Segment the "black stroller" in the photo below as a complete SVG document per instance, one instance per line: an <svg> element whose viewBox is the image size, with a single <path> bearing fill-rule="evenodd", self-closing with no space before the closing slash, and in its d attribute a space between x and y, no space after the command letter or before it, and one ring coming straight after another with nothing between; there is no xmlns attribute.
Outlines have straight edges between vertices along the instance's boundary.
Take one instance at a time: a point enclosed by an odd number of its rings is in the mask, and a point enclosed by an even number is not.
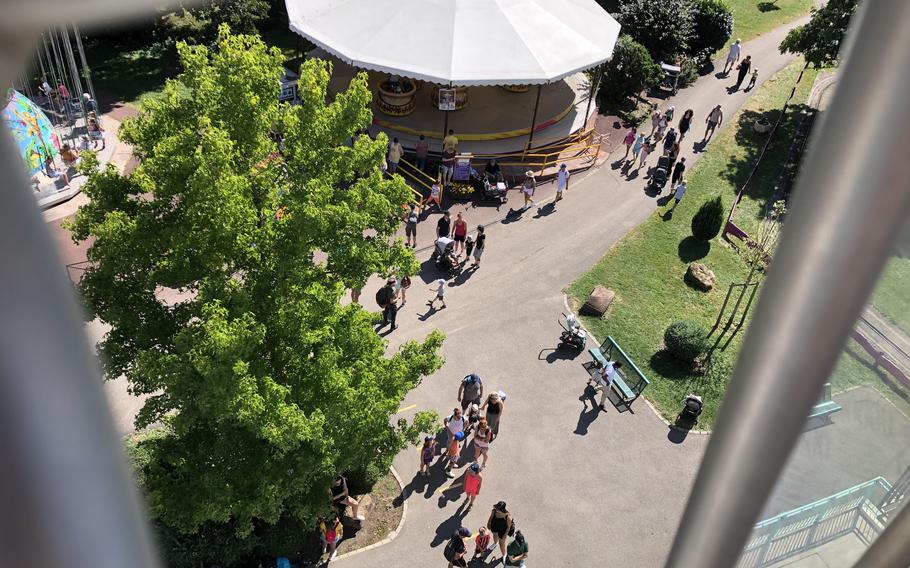
<svg viewBox="0 0 910 568"><path fill-rule="evenodd" d="M652 187L656 187L659 194L666 185L672 165L671 159L667 156L661 156L658 160L657 166L651 174L650 185Z"/></svg>
<svg viewBox="0 0 910 568"><path fill-rule="evenodd" d="M471 182L476 194L482 195L486 198L496 199L502 204L507 201L506 192L507 194L507 185L501 180L501 176L496 177L492 177L486 174L479 174L476 170L472 168L471 173Z"/></svg>
<svg viewBox="0 0 910 568"><path fill-rule="evenodd" d="M454 240L447 237L441 237L437 239L431 258L435 261L435 265L438 270L450 273L457 271L459 267L458 260L454 252Z"/></svg>
<svg viewBox="0 0 910 568"><path fill-rule="evenodd" d="M676 420L676 425L687 430L692 428L697 425L698 418L702 412L703 408L703 402L701 397L694 394L688 394L683 401L683 408Z"/></svg>

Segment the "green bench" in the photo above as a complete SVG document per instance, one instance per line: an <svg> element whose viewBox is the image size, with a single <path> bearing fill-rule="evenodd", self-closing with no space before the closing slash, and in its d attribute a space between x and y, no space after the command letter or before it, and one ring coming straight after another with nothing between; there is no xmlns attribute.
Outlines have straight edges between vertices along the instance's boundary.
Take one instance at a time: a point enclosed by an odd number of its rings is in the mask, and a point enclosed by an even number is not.
<svg viewBox="0 0 910 568"><path fill-rule="evenodd" d="M808 419L820 418L825 418L842 409L840 405L833 401L831 391L831 384L826 382L823 386L823 393L818 403L812 407Z"/></svg>
<svg viewBox="0 0 910 568"><path fill-rule="evenodd" d="M608 361L617 361L622 363L622 367L615 373L612 387L618 394L623 405L630 409L632 403L638 398L650 382L615 341L612 337L608 337L599 347L589 348L588 352L595 362L605 366ZM587 369L592 376L597 372L595 364L591 363Z"/></svg>

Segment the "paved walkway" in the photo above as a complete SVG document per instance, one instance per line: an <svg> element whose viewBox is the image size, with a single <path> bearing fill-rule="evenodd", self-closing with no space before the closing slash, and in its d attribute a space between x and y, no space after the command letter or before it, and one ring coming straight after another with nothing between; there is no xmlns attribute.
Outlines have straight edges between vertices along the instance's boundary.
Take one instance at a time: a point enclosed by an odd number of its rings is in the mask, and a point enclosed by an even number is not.
<svg viewBox="0 0 910 568"><path fill-rule="evenodd" d="M668 429L641 399L634 404L634 412L593 411L582 363L586 358L553 351L560 329L555 321L564 307L562 290L594 263L614 243L655 211L655 200L644 193L642 178L629 180L608 165L576 177L557 212L548 207L510 216L489 228L483 269L456 278L447 293L448 308L430 313L425 303L433 294L423 285L437 277L430 265L411 287L408 305L399 312L399 329L388 336L391 350L407 339L419 339L437 327L448 335L443 351L447 364L406 397L404 417L422 409L436 409L443 415L455 405L458 380L472 370L482 375L488 388L503 389L508 395L499 439L493 444L481 494L472 512L460 516L461 487L441 491L451 483L436 466L428 484L414 478L419 453L412 448L395 457L395 465L407 485L409 512L398 538L387 545L333 562L346 567L443 566L442 543L460 523L475 530L485 522L492 503L505 499L531 546L530 567L620 564L631 567L659 565L664 561L708 438L692 434L680 444L670 442ZM749 95L725 91L733 81L708 75L667 103L675 105L677 118L687 107L694 110L694 127L682 152L691 166L697 158L691 143L702 137L704 116L720 101L728 121ZM743 53L752 55L764 81L791 60L776 50L787 29L781 29L746 44ZM137 404L124 390L108 389L120 425L129 425ZM370 310L377 282L361 296ZM554 193L549 183L538 190L538 202ZM422 233L433 233L435 221L421 224ZM73 254L59 235L64 256ZM48 227L59 233L57 222Z"/></svg>
<svg viewBox="0 0 910 568"><path fill-rule="evenodd" d="M458 380L472 370L484 376L486 386L508 393L500 438L492 445L483 487L473 510L465 516L459 506L464 499L459 485L443 492L451 483L437 466L428 482L415 477L419 451L410 448L397 457L394 464L407 485L409 511L399 536L390 544L332 562L344 567L443 566L442 543L460 523L474 531L486 521L492 503L505 499L530 544L529 566L586 566L616 563L631 567L651 567L663 564L708 438L692 434L679 445L668 440L668 429L641 399L634 406L634 412L593 412L581 364L588 356L554 352L559 330L555 320L564 309L562 290L594 263L610 246L655 211L655 199L646 195L642 178L628 180L609 165L579 177L556 212L530 210L487 228L487 249L481 270L454 279L447 295L448 308L428 314L426 302L433 294L421 285L438 277L430 266L409 292L409 303L398 313L399 329L388 336L392 349L405 340L422 338L434 327L447 333L444 367L409 394L403 405L405 417L425 408L448 414L456 403ZM698 159L692 144L702 138L704 116L720 101L727 121L746 100L748 93L726 93L733 80L704 77L670 101L679 116L686 107L695 110L694 128L682 152L690 166ZM742 53L752 55L764 81L792 60L776 51L789 26L747 43ZM361 296L370 310L376 282ZM552 185L541 186L538 196L552 195Z"/></svg>

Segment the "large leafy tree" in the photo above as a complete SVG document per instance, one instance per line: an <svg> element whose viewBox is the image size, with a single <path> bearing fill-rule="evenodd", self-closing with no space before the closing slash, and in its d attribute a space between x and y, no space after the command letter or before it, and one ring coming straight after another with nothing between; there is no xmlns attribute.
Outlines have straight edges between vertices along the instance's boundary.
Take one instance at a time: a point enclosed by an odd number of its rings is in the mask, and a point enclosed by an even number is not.
<svg viewBox="0 0 910 568"><path fill-rule="evenodd" d="M300 106L277 104L282 56L255 37L229 34L223 27L214 50L180 44L178 49L184 72L121 129L121 138L132 145L142 162L129 177L89 162L90 176L84 190L92 200L77 213L72 227L76 241L93 240L88 255L92 264L79 284L89 313L112 326L99 348L107 377L126 376L133 393L149 395L137 419L137 428L163 422L165 435L150 437L142 447L149 457L142 480L154 516L168 526L189 534L205 526L232 526L241 539L259 522L273 523L283 515L308 520L328 508L327 490L335 474L387 466L394 455L425 428L432 416L422 415L412 423L389 423L405 394L440 365L441 334L433 333L423 343L409 342L387 358L384 341L372 330L372 315L356 305L341 305L345 287L362 286L369 276L395 266L412 275L418 267L414 255L392 236L411 192L400 178L385 179L378 168L388 142L360 136L349 146L351 135L371 122L367 76L358 75L347 90L331 98L326 91L331 67L323 61L308 61L300 71Z"/></svg>
<svg viewBox="0 0 910 568"><path fill-rule="evenodd" d="M734 16L724 0L692 0L694 33L689 43L688 53L700 64L710 61L713 54L723 47L732 35L734 23Z"/></svg>
<svg viewBox="0 0 910 568"><path fill-rule="evenodd" d="M611 103L620 104L630 97L637 95L642 91L655 85L662 79L662 72L660 66L655 63L646 48L627 35L621 35L617 40L612 59L605 64L603 78L600 84L600 95Z"/></svg>
<svg viewBox="0 0 910 568"><path fill-rule="evenodd" d="M676 56L687 52L693 36L693 8L690 0L622 0L618 19L622 26L623 31L645 47L656 61L672 62Z"/></svg>
<svg viewBox="0 0 910 568"><path fill-rule="evenodd" d="M844 37L859 0L829 0L826 4L817 9L813 8L811 19L807 24L795 28L789 32L780 45L780 51L803 54L807 63L817 67L836 64Z"/></svg>

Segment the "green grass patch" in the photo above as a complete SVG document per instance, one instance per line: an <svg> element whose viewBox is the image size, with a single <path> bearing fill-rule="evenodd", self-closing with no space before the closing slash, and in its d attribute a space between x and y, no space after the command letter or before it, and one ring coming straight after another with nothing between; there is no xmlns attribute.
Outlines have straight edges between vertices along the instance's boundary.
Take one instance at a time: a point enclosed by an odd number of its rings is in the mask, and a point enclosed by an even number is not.
<svg viewBox="0 0 910 568"><path fill-rule="evenodd" d="M882 274L872 298L872 304L879 312L906 333L910 335L910 309L908 309L908 291L910 291L910 258L896 256L891 259Z"/></svg>
<svg viewBox="0 0 910 568"><path fill-rule="evenodd" d="M708 246L691 238L690 220L702 204L719 194L728 208L735 195L735 180L757 154L742 145L741 125L747 117L770 110L775 102L781 106L803 64L796 61L765 83L717 135L688 178L689 191L672 215L666 215L666 205L622 239L584 275L571 285L568 291L576 302L582 301L597 283L616 291L616 297L605 318L583 318L586 326L601 340L611 334L652 382L644 394L669 419L674 419L684 396L692 391L705 397L705 410L699 423L709 429L714 420L745 331L722 337L712 355L713 367L705 376L696 375L689 366L674 359L663 348L663 331L674 320L689 319L711 329L719 313L730 284L744 282L748 270L738 252L722 240L716 238ZM691 288L683 281L687 265L693 261L704 262L717 276L716 288L707 294ZM781 158L776 165L772 170L779 171ZM812 77L803 78L811 85ZM718 342L715 334L710 344Z"/></svg>
<svg viewBox="0 0 910 568"><path fill-rule="evenodd" d="M734 15L734 28L733 35L728 44L732 44L735 39L739 38L744 42L756 37L808 13L812 5L812 0L772 0L768 1L754 0L725 0Z"/></svg>
<svg viewBox="0 0 910 568"><path fill-rule="evenodd" d="M875 389L898 408L904 415L910 418L910 393L885 371L875 365L875 361L855 340L850 339L839 359L830 379L834 393L858 386L868 386Z"/></svg>

